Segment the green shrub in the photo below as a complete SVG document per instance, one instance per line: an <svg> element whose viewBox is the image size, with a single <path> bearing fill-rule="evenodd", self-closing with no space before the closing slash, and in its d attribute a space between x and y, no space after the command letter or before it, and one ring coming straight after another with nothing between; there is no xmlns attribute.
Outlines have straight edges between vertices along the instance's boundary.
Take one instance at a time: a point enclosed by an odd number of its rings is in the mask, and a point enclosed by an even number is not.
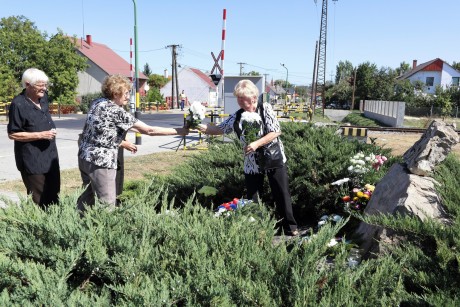
<svg viewBox="0 0 460 307"><path fill-rule="evenodd" d="M81 111L86 114L92 101L98 98L103 97L102 92L98 92L100 93L95 93L83 95L81 98L80 105L79 104L80 111Z"/></svg>
<svg viewBox="0 0 460 307"><path fill-rule="evenodd" d="M385 126L385 125L375 120L367 118L361 113L352 112L347 115L342 121L343 122L349 123L356 126L370 127L374 127Z"/></svg>
<svg viewBox="0 0 460 307"><path fill-rule="evenodd" d="M290 190L294 205L295 214L300 224L309 225L317 221L320 216L337 212L341 209L340 196L336 187L329 185L334 181L351 175L347 170L350 158L358 152L382 154L390 158L380 172L370 172L364 175L362 179L365 183L376 184L385 173L386 168L395 161L390 155L390 150L381 148L375 145L365 144L355 141L344 142L343 138L336 134L336 128L326 128L318 129L309 124L291 123L282 122L282 138L287 158L288 173L290 178ZM176 205L180 206L183 201L203 186L210 186L217 189L217 195L212 197L197 196L200 203L209 208L217 206L234 198L246 197L243 170L243 161L241 145L237 142L223 143L217 138L206 153L194 156L184 165L179 165L167 179L170 191L170 196L176 197ZM273 208L274 206L267 180L266 181L262 200ZM157 187L154 183L150 188L154 191Z"/></svg>
<svg viewBox="0 0 460 307"><path fill-rule="evenodd" d="M325 258L329 252L327 244L342 225L325 225L318 234L308 239L283 241L273 245L274 223L265 207L260 205L248 205L227 216L217 217L194 200L193 195L186 201L182 209L173 209L163 188L153 193L144 189L121 208L111 212L98 205L80 218L74 206L78 194L63 198L60 204L52 207L47 211L42 211L29 200L0 212L0 306L25 305L65 306L72 305L99 306L125 305L132 306L163 306L176 305L207 306L259 306L332 305L338 301L345 305L365 306L379 304L398 305L405 293L399 280L402 273L398 264L385 258L361 264L359 269L348 268L346 264L347 249L343 246L335 249L335 262L329 265Z"/></svg>

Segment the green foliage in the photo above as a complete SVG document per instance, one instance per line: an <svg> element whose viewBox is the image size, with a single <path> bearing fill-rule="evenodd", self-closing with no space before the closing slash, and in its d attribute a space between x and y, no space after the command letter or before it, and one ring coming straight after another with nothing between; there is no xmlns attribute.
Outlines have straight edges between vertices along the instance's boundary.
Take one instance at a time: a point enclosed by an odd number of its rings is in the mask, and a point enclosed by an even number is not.
<svg viewBox="0 0 460 307"><path fill-rule="evenodd" d="M260 306L331 305L340 300L345 305L363 306L378 304L398 305L406 294L400 280L401 272L397 263L385 258L364 263L357 269L348 268L346 264L347 251L345 247L336 249L334 264L330 266L325 260L329 249L326 245L342 225L325 225L318 233L307 240L297 239L273 243L274 222L262 205L248 205L225 217L217 217L194 200L193 194L179 211L172 208L163 188L152 193L145 189L121 208L110 212L98 204L81 218L74 208L76 195L62 198L60 204L42 212L29 199L0 212L0 302L1 306L26 305L67 306L71 305L98 306L126 305L141 306L187 305L196 306Z"/></svg>
<svg viewBox="0 0 460 307"><path fill-rule="evenodd" d="M159 89L157 88L151 88L147 93L147 97L146 97L148 102L158 102L162 103L164 102L164 98L162 94L161 94Z"/></svg>
<svg viewBox="0 0 460 307"><path fill-rule="evenodd" d="M46 54L39 64L47 74L52 81L52 85L50 89L50 96L53 101L59 102L64 104L69 103L75 103L76 91L79 81L77 72L82 71L87 67L86 59L75 52L76 38L71 39L64 35L62 31L60 31L50 38L46 45Z"/></svg>
<svg viewBox="0 0 460 307"><path fill-rule="evenodd" d="M165 85L168 81L168 79L161 75L155 74L150 74L149 77L148 83L151 88L155 88L159 89Z"/></svg>
<svg viewBox="0 0 460 307"><path fill-rule="evenodd" d="M148 63L147 62L144 66L144 70L143 71L144 75L146 75L147 77L151 77L149 76L153 73L152 72Z"/></svg>
<svg viewBox="0 0 460 307"><path fill-rule="evenodd" d="M370 224L379 225L389 228L407 237L406 244L392 250L392 256L396 259L405 258L405 263L402 267L402 279L405 287L413 296L406 302L411 305L419 305L423 302L431 306L457 306L460 302L458 291L460 284L460 206L460 192L458 188L460 184L460 161L454 155L450 155L437 169L434 177L439 184L436 188L442 200L446 213L444 223L429 219L423 221L416 217L402 216L362 216L363 220Z"/></svg>
<svg viewBox="0 0 460 307"><path fill-rule="evenodd" d="M27 69L33 67L43 70L49 76L51 85L49 92L50 100L65 104L74 103L75 95L75 90L78 85L78 79L77 72L86 69L86 62L84 58L75 53L75 41L67 37L60 31L56 34L50 37L45 33L41 33L34 24L34 23L23 16L13 16L0 19L0 52L1 56L0 69L0 81L2 84L0 91L0 100L9 100L19 93L21 86L20 84L23 72Z"/></svg>
<svg viewBox="0 0 460 307"><path fill-rule="evenodd" d="M361 113L349 113L342 121L342 122L349 123L356 126L369 127L377 127L382 126L382 124L375 120L367 118Z"/></svg>
<svg viewBox="0 0 460 307"><path fill-rule="evenodd" d="M87 112L92 101L98 98L104 97L103 96L102 92L98 92L100 93L95 93L83 95L81 98L80 104L79 106L80 110L84 113L88 113Z"/></svg>
<svg viewBox="0 0 460 307"><path fill-rule="evenodd" d="M207 207L243 194L242 151L236 142L223 143L217 137L208 152L195 155L187 164L177 167L170 176L152 177L150 181L132 183L121 207L110 212L99 203L82 217L74 210L78 194L61 197L60 203L45 211L38 209L29 198L0 211L0 305L105 306L118 305L141 306L187 305L198 306L459 306L460 216L460 161L451 154L435 172L438 190L446 210L447 223L406 217L371 216L363 218L366 222L391 228L405 235L407 239L403 245L376 259L369 259L352 268L347 266L348 244L338 244L332 248L327 244L345 227L348 220L322 226L317 233L289 240L274 239L276 221L268 207L258 204L248 205L219 218ZM335 214L339 209L335 205L339 192L329 184L345 176L350 157L358 151L388 154L380 148L356 142L345 142L330 128L319 129L307 124L283 123L283 139L288 159L291 192L298 208L311 210L313 215L332 209ZM194 189L216 187L216 196L195 195ZM385 172L385 164L381 173L366 174L363 180L376 182ZM390 166L395 160L391 159L385 163ZM264 199L270 199L267 189Z"/></svg>
<svg viewBox="0 0 460 307"><path fill-rule="evenodd" d="M373 91L376 87L376 80L375 76L377 75L377 65L366 62L359 65L357 69L356 78L356 93L361 99L366 100L371 98Z"/></svg>
<svg viewBox="0 0 460 307"><path fill-rule="evenodd" d="M337 212L339 205L339 194L335 187L330 185L334 181L349 176L348 168L350 158L359 152L381 154L390 157L390 151L373 145L365 144L356 141L344 142L342 137L336 134L336 129L330 128L318 129L309 124L289 123L283 122L282 127L282 138L288 160L287 162L291 195L294 205L295 213L299 223L303 225L310 225L316 222L321 215ZM196 191L205 186L213 187L217 190L215 196L207 197L202 193L196 196L200 203L209 208L216 207L235 198L246 198L243 170L243 157L240 142L221 143L220 138L216 138L207 153L194 156L184 165L178 166L166 180L169 188L170 196L176 198L175 205L180 207L185 200ZM370 172L362 178L366 183L374 184L384 175L386 166L379 172ZM261 198L270 208L274 208L274 203L267 180ZM149 188L153 191L163 184L163 180L159 180Z"/></svg>

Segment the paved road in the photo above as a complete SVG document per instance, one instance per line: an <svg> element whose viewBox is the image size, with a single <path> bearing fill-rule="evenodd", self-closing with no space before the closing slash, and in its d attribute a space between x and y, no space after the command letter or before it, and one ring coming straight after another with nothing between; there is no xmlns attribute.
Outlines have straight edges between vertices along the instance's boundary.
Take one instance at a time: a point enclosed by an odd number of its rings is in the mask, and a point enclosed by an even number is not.
<svg viewBox="0 0 460 307"><path fill-rule="evenodd" d="M78 168L77 154L78 150L77 142L79 133L81 133L86 115L71 114L71 115L52 116L57 128L57 136L56 138L60 162L60 166L61 170L65 169ZM0 182L21 179L20 174L16 167L15 163L13 146L14 142L7 137L7 122L2 119L0 123ZM153 137L142 135L140 144L136 155L143 155L158 152L176 150L183 138L179 136L157 136ZM178 110L173 110L166 113L141 114L141 120L150 125L165 127L175 127L182 126L184 121L183 112ZM17 200L17 193L10 193L0 190L0 194ZM197 140L197 134L192 134L187 137L187 144ZM135 134L130 132L128 136L128 141L135 142ZM130 157L129 152L124 157ZM25 191L16 191L22 194Z"/></svg>

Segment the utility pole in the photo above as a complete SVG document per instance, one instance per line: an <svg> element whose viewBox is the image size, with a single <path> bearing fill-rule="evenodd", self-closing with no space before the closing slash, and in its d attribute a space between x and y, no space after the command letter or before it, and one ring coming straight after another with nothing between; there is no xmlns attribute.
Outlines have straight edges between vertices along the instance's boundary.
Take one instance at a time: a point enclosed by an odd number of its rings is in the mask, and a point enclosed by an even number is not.
<svg viewBox="0 0 460 307"><path fill-rule="evenodd" d="M356 80L357 68L354 68L353 82L352 97L351 111L355 110L354 109L355 96Z"/></svg>
<svg viewBox="0 0 460 307"><path fill-rule="evenodd" d="M139 108L140 104L139 97L139 78L138 57L138 52L137 23L137 12L136 1L132 0L134 5L134 33L135 47L134 45L135 51L135 79L136 95L136 99L135 112L134 114L136 119L140 119L140 113ZM141 145L142 143L141 139L141 135L138 131L136 134L135 140L135 144L137 145Z"/></svg>
<svg viewBox="0 0 460 307"><path fill-rule="evenodd" d="M174 102L175 97L176 97L177 103L177 108L179 108L179 98L178 100L179 95L179 91L177 73L177 55L176 48L180 46L178 45L168 45L167 48L171 48L172 56L172 65L171 63L172 69L171 82L172 86L171 93L171 108L174 109ZM174 91L175 93L176 91L176 96L175 95Z"/></svg>
<svg viewBox="0 0 460 307"><path fill-rule="evenodd" d="M236 63L240 65L240 74L238 75L242 76L243 74L243 65L248 64L246 63L238 62L240 63Z"/></svg>
<svg viewBox="0 0 460 307"><path fill-rule="evenodd" d="M322 10L320 30L319 47L317 71L316 84L316 88L317 92L321 92L323 112L324 114L325 100L325 95L326 73L326 48L327 26L327 16L328 0L322 0ZM331 0L336 1L338 0Z"/></svg>
<svg viewBox="0 0 460 307"><path fill-rule="evenodd" d="M318 41L316 41L315 50L314 67L312 80L311 89L311 100L310 107L312 107L313 111L316 107L316 77L317 61L318 45Z"/></svg>
<svg viewBox="0 0 460 307"><path fill-rule="evenodd" d="M263 74L264 76L264 92L266 92L266 102L270 102L270 94L267 90L266 91L268 82L267 80L267 76L270 74Z"/></svg>

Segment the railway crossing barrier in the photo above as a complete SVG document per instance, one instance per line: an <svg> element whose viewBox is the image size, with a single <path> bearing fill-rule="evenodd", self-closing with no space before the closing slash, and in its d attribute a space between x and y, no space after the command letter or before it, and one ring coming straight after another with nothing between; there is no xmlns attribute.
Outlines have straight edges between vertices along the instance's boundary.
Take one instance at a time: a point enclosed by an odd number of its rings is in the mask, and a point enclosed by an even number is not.
<svg viewBox="0 0 460 307"><path fill-rule="evenodd" d="M366 128L346 127L342 127L342 136L347 137L348 140L356 139L361 142L366 143L367 143L368 131L368 129Z"/></svg>

